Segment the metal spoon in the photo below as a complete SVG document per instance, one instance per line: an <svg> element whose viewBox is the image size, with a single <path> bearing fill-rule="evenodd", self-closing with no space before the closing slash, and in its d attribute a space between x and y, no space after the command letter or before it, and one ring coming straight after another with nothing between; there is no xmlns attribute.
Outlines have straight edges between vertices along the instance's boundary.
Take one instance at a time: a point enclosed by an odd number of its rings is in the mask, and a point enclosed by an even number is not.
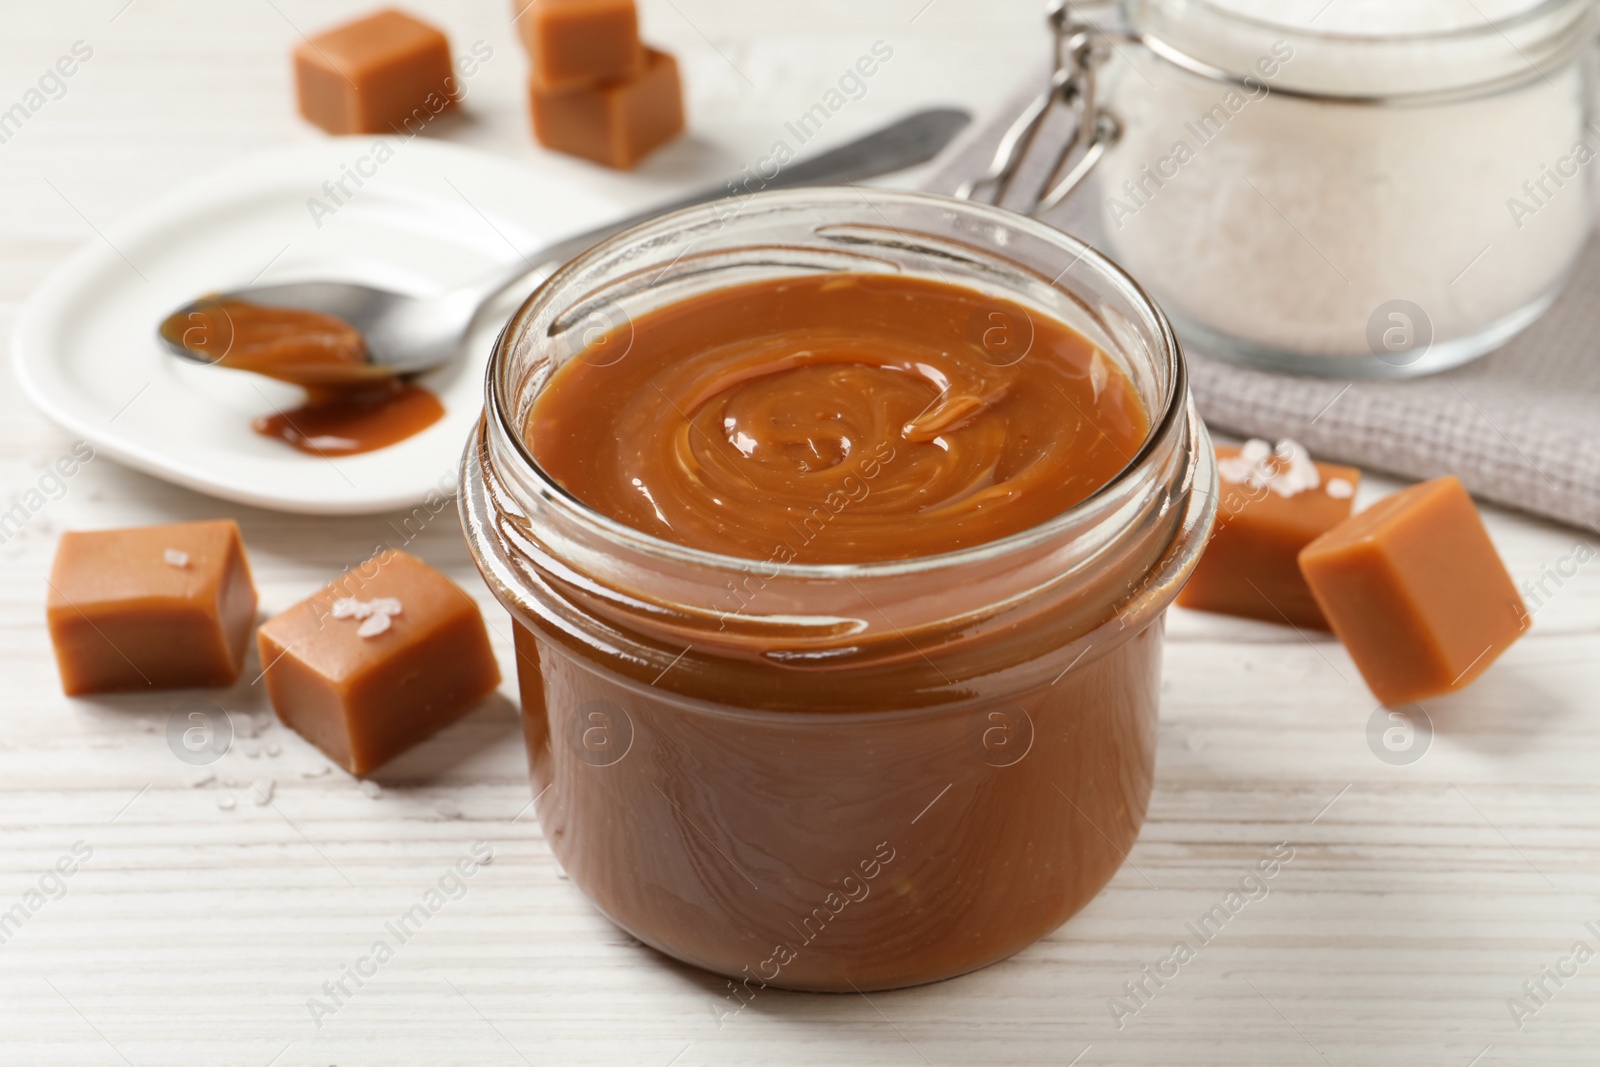
<svg viewBox="0 0 1600 1067"><path fill-rule="evenodd" d="M310 281L252 286L200 298L177 309L172 315L186 315L223 300L239 300L262 306L299 308L335 316L355 327L365 338L370 366L360 368L368 382L383 369L396 376L424 371L456 359L479 312L495 297L526 277L541 281L559 266L609 236L670 211L714 201L730 195L728 184L705 190L545 246L494 277L432 297L420 298L356 283L333 281ZM953 109L927 109L912 114L842 146L784 168L761 187L767 189L836 184L890 173L932 159L971 119L969 112ZM218 360L160 335L157 339L176 356L208 365Z"/></svg>

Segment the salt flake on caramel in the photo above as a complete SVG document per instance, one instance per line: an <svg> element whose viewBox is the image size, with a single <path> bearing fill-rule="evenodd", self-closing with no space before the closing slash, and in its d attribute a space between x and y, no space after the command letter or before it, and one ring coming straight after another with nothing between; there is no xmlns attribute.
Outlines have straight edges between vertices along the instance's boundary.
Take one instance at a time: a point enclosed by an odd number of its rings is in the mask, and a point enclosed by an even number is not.
<svg viewBox="0 0 1600 1067"><path fill-rule="evenodd" d="M50 575L47 620L65 692L71 695L133 689L155 689L229 685L240 675L255 615L256 595L237 526L228 520L72 533L62 535ZM172 561L182 555L182 567Z"/></svg>
<svg viewBox="0 0 1600 1067"><path fill-rule="evenodd" d="M404 552L390 551L373 558L313 596L265 623L257 632L267 691L280 718L353 775L365 774L456 719L499 683L499 673L477 603L444 575Z"/></svg>
<svg viewBox="0 0 1600 1067"><path fill-rule="evenodd" d="M363 620L357 629L357 636L364 638L369 638L377 636L389 630L392 624L390 615L382 613L376 613Z"/></svg>
<svg viewBox="0 0 1600 1067"><path fill-rule="evenodd" d="M1207 549L1176 602L1183 607L1324 630L1329 626L1300 571L1297 557L1302 548L1349 516L1359 470L1315 462L1300 444L1284 439L1276 448L1256 438L1239 447L1217 446L1220 497L1216 525Z"/></svg>
<svg viewBox="0 0 1600 1067"><path fill-rule="evenodd" d="M1322 483L1320 472L1305 448L1296 442L1286 438L1273 447L1262 439L1251 439L1234 454L1224 456L1219 448L1218 469L1221 481L1266 489L1283 497L1292 497L1302 492L1319 488ZM1346 485L1351 484L1345 479L1338 479Z"/></svg>
<svg viewBox="0 0 1600 1067"><path fill-rule="evenodd" d="M342 598L334 602L330 613L334 618L360 620L361 624L357 629L357 636L364 638L374 637L388 631L392 624L392 617L402 613L402 604L397 598L383 597L367 601L351 598Z"/></svg>

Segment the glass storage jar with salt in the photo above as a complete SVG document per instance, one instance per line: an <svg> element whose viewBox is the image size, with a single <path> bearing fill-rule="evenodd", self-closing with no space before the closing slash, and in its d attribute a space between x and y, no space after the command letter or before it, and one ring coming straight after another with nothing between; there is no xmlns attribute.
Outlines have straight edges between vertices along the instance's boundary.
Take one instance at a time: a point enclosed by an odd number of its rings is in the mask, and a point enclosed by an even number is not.
<svg viewBox="0 0 1600 1067"><path fill-rule="evenodd" d="M1046 209L1091 177L1079 195L1092 198L1106 250L1143 282L1189 343L1217 357L1274 370L1352 378L1398 378L1444 370L1492 351L1535 320L1559 294L1591 230L1592 200L1587 172L1600 144L1588 110L1592 78L1588 48L1598 19L1594 0L1207 0L1123 0L1119 30L1098 30L1054 5L1058 62L1052 89L1013 127L990 173L966 191L997 194L1011 176L1052 104L1076 110L1080 131L1041 202Z"/></svg>

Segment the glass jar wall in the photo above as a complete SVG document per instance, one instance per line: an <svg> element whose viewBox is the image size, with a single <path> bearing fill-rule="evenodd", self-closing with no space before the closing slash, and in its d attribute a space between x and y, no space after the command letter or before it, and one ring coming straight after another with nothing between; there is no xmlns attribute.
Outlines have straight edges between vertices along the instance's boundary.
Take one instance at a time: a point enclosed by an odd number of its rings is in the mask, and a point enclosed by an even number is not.
<svg viewBox="0 0 1600 1067"><path fill-rule="evenodd" d="M516 620L519 678L538 815L552 850L574 882L620 927L669 955L728 976L749 994L765 985L817 990L884 989L950 977L1011 954L1063 923L1116 872L1141 826L1152 783L1163 612L1195 562L1213 517L1215 472L1209 440L1190 403L1182 359L1167 321L1128 277L1079 241L1007 211L924 194L845 189L769 194L672 215L611 239L567 266L531 297L501 335L491 364L486 417L464 456L462 507L469 543L488 584ZM887 562L803 565L723 556L656 539L595 512L542 472L525 439L529 416L556 369L602 342L626 346L631 324L650 310L745 281L826 273L898 273L968 286L1069 325L1095 343L1135 385L1152 429L1120 474L1084 502L1024 532L959 551Z"/></svg>
<svg viewBox="0 0 1600 1067"><path fill-rule="evenodd" d="M1531 323L1558 294L1591 228L1592 205L1586 168L1596 155L1589 129L1590 62L1583 46L1593 38L1596 10L1591 0L1418 0L1406 4L1245 0L1125 0L1123 16L1138 41L1104 69L1108 106L1120 121L1122 137L1099 164L1094 191L1109 253L1148 287L1184 336L1209 354L1268 369L1351 378L1401 377L1443 369L1485 354Z"/></svg>

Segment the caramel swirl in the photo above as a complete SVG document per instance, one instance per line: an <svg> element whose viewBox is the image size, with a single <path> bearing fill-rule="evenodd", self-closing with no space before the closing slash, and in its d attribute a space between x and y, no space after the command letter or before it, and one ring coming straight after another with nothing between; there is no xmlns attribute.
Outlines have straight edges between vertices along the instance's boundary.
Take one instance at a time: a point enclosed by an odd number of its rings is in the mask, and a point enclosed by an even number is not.
<svg viewBox="0 0 1600 1067"><path fill-rule="evenodd" d="M716 290L655 310L611 331L583 355L560 368L536 403L525 436L542 469L577 498L619 521L669 541L728 555L781 562L860 563L935 554L1003 538L1056 516L1101 488L1134 456L1149 427L1134 386L1105 354L1067 325L1034 310L957 285L896 275L834 275L762 281Z"/></svg>

